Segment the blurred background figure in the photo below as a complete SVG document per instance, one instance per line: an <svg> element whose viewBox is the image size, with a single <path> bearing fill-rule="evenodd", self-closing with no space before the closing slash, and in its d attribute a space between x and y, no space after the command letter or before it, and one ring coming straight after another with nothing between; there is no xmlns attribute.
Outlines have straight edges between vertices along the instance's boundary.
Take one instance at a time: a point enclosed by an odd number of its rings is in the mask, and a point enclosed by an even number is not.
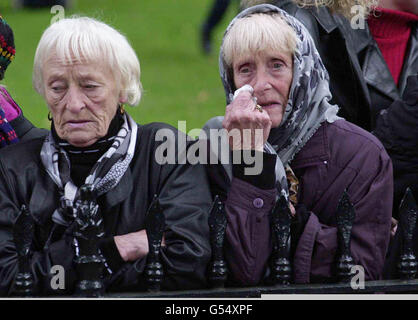
<svg viewBox="0 0 418 320"><path fill-rule="evenodd" d="M70 6L72 1L73 0L13 0L12 3L13 7L17 9L24 7L27 8L39 8L50 7L56 5L60 5L66 7Z"/></svg>
<svg viewBox="0 0 418 320"><path fill-rule="evenodd" d="M231 2L231 0L214 0L214 1L206 19L201 28L201 41L202 49L205 54L210 54L212 51L212 33L217 24L221 21Z"/></svg>
<svg viewBox="0 0 418 320"><path fill-rule="evenodd" d="M37 129L26 119L23 116L21 109L11 96L4 86L0 86L0 148L16 143L23 139L24 140L40 136L45 134L44 130ZM14 59L16 53L13 32L11 28L5 20L0 15L0 80L4 80L5 72L9 65Z"/></svg>

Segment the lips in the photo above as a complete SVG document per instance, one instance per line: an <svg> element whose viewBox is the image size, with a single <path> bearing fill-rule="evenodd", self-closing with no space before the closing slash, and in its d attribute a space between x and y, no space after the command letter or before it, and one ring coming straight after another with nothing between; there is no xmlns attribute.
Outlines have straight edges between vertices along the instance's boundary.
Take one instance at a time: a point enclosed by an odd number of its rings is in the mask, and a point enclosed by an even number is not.
<svg viewBox="0 0 418 320"><path fill-rule="evenodd" d="M73 128L80 128L92 122L89 120L69 120L71 121L67 121L66 124L67 125Z"/></svg>
<svg viewBox="0 0 418 320"><path fill-rule="evenodd" d="M260 105L264 108L268 108L266 109L270 108L277 107L281 105L280 103L275 101L270 101L272 102L259 103L259 105Z"/></svg>

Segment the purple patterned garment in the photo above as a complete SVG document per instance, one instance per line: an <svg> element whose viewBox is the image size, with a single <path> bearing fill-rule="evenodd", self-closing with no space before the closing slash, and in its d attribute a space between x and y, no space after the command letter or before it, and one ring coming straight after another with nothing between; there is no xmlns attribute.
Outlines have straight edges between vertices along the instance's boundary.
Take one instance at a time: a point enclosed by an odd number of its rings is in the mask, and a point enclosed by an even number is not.
<svg viewBox="0 0 418 320"><path fill-rule="evenodd" d="M2 107L0 105L0 148L2 148L8 145L17 143L19 140L16 133L6 118L5 113Z"/></svg>

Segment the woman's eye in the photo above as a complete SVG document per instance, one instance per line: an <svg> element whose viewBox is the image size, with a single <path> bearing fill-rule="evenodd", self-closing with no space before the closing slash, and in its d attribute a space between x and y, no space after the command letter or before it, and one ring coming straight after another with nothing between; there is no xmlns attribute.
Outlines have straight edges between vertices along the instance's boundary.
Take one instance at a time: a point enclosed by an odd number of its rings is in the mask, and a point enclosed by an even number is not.
<svg viewBox="0 0 418 320"><path fill-rule="evenodd" d="M276 69L282 69L280 68L284 65L282 63L278 62L274 62L273 64L273 68Z"/></svg>
<svg viewBox="0 0 418 320"><path fill-rule="evenodd" d="M60 92L65 88L62 86L52 86L51 89L55 92Z"/></svg>
<svg viewBox="0 0 418 320"><path fill-rule="evenodd" d="M239 71L241 72L239 73L246 74L250 72L250 68L246 67L241 68Z"/></svg>

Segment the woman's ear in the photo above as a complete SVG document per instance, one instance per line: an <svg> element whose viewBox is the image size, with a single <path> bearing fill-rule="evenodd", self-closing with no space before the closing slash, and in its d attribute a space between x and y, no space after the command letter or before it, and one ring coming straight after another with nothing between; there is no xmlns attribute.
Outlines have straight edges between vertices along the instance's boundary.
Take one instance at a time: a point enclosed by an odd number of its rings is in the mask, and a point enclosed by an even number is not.
<svg viewBox="0 0 418 320"><path fill-rule="evenodd" d="M119 103L124 104L128 102L128 98L126 93L122 91L121 92L119 96Z"/></svg>

